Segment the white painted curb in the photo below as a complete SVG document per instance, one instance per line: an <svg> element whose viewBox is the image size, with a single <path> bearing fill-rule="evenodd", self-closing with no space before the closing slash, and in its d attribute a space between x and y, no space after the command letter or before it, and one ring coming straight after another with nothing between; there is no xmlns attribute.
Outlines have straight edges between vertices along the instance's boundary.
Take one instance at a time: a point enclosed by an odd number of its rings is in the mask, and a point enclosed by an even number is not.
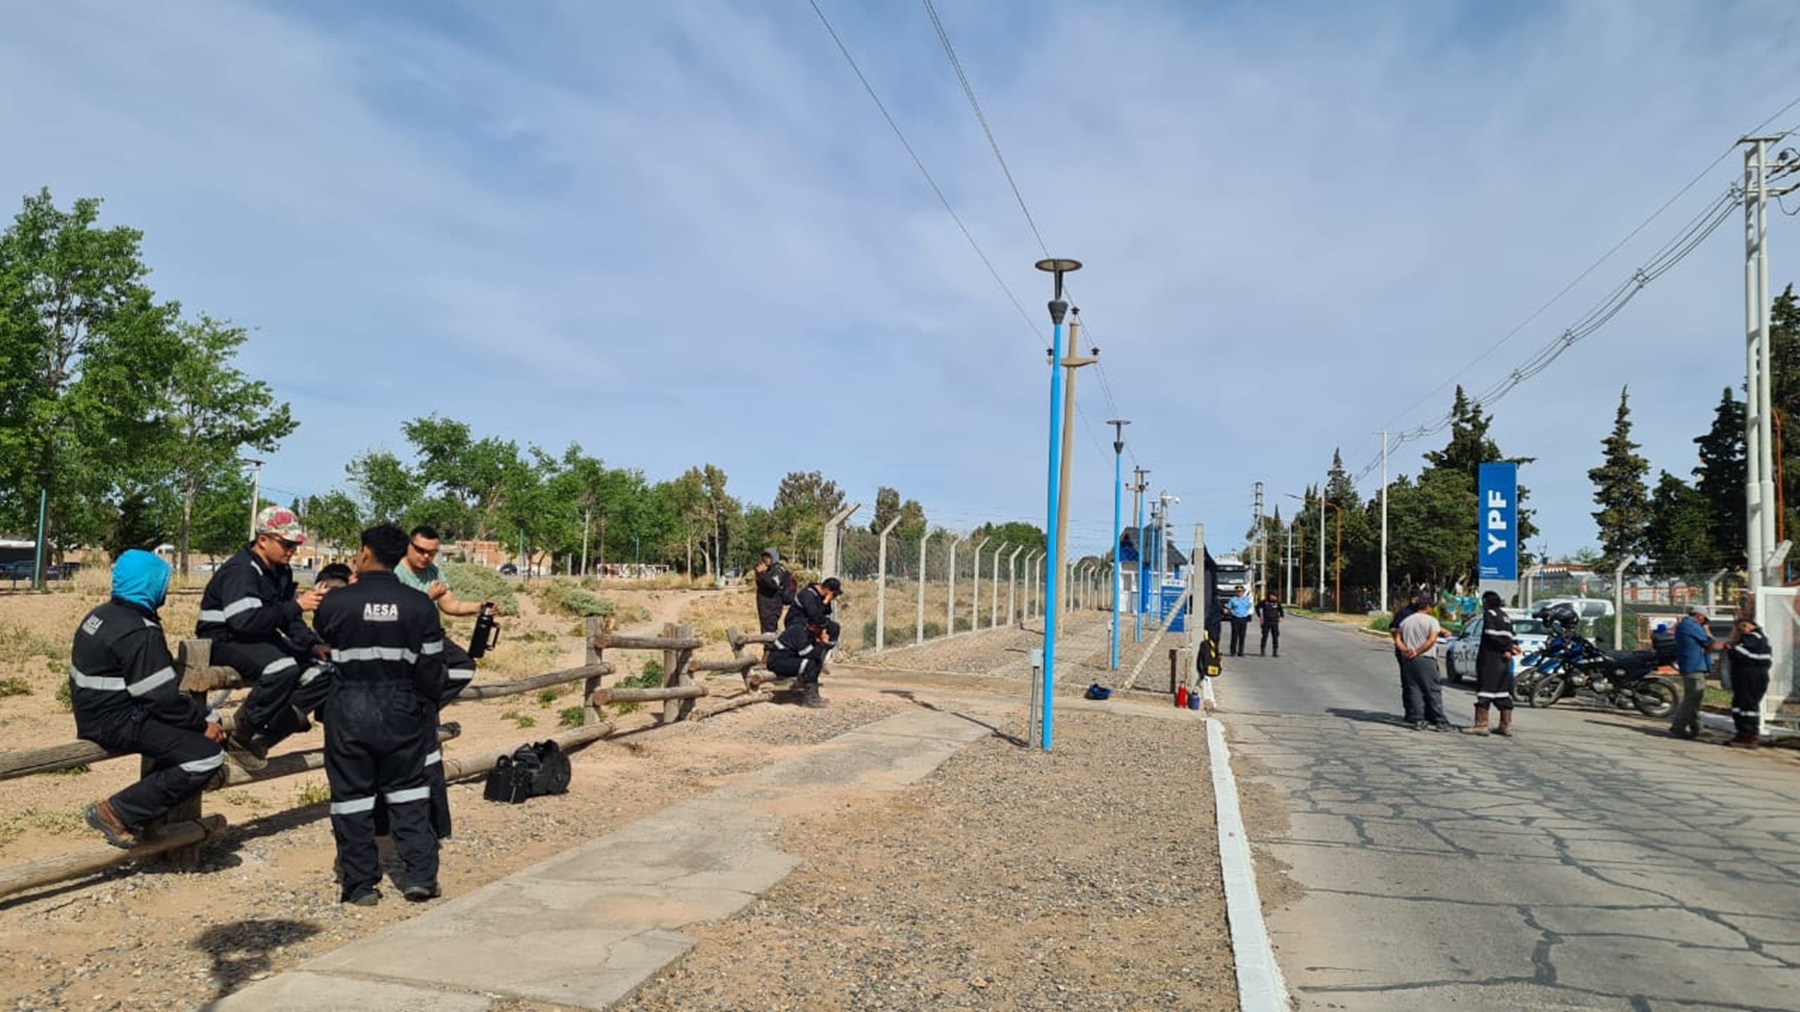
<svg viewBox="0 0 1800 1012"><path fill-rule="evenodd" d="M1222 874L1232 946L1235 958L1240 1007L1245 1012L1289 1012L1290 1001L1286 983L1275 960L1261 908L1249 842L1242 820L1239 798L1222 724L1215 718L1206 719Z"/></svg>

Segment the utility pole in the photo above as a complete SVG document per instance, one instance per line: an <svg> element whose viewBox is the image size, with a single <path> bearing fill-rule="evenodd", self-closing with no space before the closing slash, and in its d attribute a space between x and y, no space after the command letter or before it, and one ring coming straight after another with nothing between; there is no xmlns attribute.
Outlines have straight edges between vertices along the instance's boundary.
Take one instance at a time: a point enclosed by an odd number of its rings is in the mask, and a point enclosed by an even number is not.
<svg viewBox="0 0 1800 1012"><path fill-rule="evenodd" d="M1384 429L1382 433L1381 525L1379 578L1380 584L1380 596L1379 607L1384 611L1388 610L1390 591L1388 562L1389 558L1388 540L1389 536L1388 515L1388 432Z"/></svg>
<svg viewBox="0 0 1800 1012"><path fill-rule="evenodd" d="M1294 567L1295 563L1294 542L1295 523L1291 521L1285 525L1286 545L1284 572L1284 584L1286 604L1291 606L1296 603L1294 591Z"/></svg>
<svg viewBox="0 0 1800 1012"><path fill-rule="evenodd" d="M246 459L242 462L253 465L253 473L250 503L249 539L254 542L255 538L256 519L260 505L260 474L264 461L259 459Z"/></svg>
<svg viewBox="0 0 1800 1012"><path fill-rule="evenodd" d="M1094 356L1077 355L1080 325L1078 306L1069 309L1068 335L1068 352L1059 363L1066 371L1066 380L1063 389L1059 485L1060 508L1055 532L1058 567L1052 578L1058 581L1059 592L1058 599L1064 611L1069 611L1072 603L1068 595L1070 566L1067 551L1067 538L1070 484L1077 371L1081 367L1097 363L1097 348Z"/></svg>
<svg viewBox="0 0 1800 1012"><path fill-rule="evenodd" d="M1781 138L1764 136L1739 139L1745 148L1744 205L1745 209L1746 385L1747 395L1746 430L1747 567L1752 588L1781 583L1780 574L1771 572L1786 554L1777 546L1777 500L1774 475L1769 320L1770 308L1766 205L1769 198L1800 190L1800 186L1769 187L1768 146ZM1783 158L1776 166L1776 176L1791 173L1800 163Z"/></svg>
<svg viewBox="0 0 1800 1012"><path fill-rule="evenodd" d="M599 518L599 526L597 546L597 566L604 570L605 562L606 532L607 515L603 511Z"/></svg>
<svg viewBox="0 0 1800 1012"><path fill-rule="evenodd" d="M1258 480L1254 485L1252 563L1253 572L1257 573L1257 585L1256 595L1259 599L1266 592L1267 572L1263 525L1264 483Z"/></svg>
<svg viewBox="0 0 1800 1012"><path fill-rule="evenodd" d="M1122 572L1119 552L1121 536L1122 490L1122 452L1124 445L1122 435L1123 427L1131 423L1127 420L1113 419L1107 422L1115 428L1115 439L1113 443L1115 458L1114 504L1111 554L1111 614L1109 626L1109 670L1116 671L1119 667L1119 628L1121 616Z"/></svg>
<svg viewBox="0 0 1800 1012"><path fill-rule="evenodd" d="M584 522L580 572L583 577L587 576L588 568L589 538L591 522L591 507L584 509Z"/></svg>
<svg viewBox="0 0 1800 1012"><path fill-rule="evenodd" d="M1142 504L1142 495L1147 489L1147 478L1148 470L1140 466L1134 468L1135 482L1131 489L1134 496L1134 541L1137 551L1138 561L1135 581L1134 604L1135 625L1134 642L1142 642L1142 637L1145 585L1146 548L1145 543Z"/></svg>

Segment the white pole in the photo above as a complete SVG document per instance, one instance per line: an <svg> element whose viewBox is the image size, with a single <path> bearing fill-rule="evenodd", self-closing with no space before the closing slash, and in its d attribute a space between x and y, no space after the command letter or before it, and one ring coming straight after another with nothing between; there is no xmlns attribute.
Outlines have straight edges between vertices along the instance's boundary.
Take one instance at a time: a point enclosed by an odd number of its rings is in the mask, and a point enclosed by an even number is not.
<svg viewBox="0 0 1800 1012"><path fill-rule="evenodd" d="M880 531L878 546L878 578L876 628L876 641L875 648L878 652L885 648L885 603L887 567L887 549L888 537L901 518L897 516Z"/></svg>
<svg viewBox="0 0 1800 1012"><path fill-rule="evenodd" d="M926 571L927 553L927 544L932 534L928 529L921 537L919 562L916 616L916 634L915 643L922 643L924 639L924 615L927 575Z"/></svg>
<svg viewBox="0 0 1800 1012"><path fill-rule="evenodd" d="M991 535L985 537L976 545L973 555L973 560L971 610L971 633L979 630L979 587L981 563L981 554L986 544L992 540Z"/></svg>
<svg viewBox="0 0 1800 1012"><path fill-rule="evenodd" d="M1390 591L1389 576L1388 478L1388 431L1382 430L1381 524L1381 540L1379 606L1383 612L1388 609Z"/></svg>

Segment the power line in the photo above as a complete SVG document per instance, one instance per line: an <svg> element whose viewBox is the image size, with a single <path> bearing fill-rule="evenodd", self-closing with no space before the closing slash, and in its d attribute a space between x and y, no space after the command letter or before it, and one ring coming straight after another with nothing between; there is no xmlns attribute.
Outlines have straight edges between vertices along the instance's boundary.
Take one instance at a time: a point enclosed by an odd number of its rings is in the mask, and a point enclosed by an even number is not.
<svg viewBox="0 0 1800 1012"><path fill-rule="evenodd" d="M951 203L883 102L816 0L809 0L810 5L841 54L849 65L886 122L959 230L1026 325L1035 345L1042 339L1037 326L1031 318ZM1108 452L1101 444L1093 421L1078 403L1077 410L1097 451L1104 455ZM974 95L958 65L958 72L972 103ZM942 35L941 22L937 22L940 26L941 39L948 45L947 36ZM995 151L999 157L998 145L994 143ZM988 135L991 144L993 140L991 131ZM1032 226L1035 235L1037 231L1033 221ZM1021 208L1025 207L1020 196ZM1030 218L1028 209L1026 213L1029 222Z"/></svg>

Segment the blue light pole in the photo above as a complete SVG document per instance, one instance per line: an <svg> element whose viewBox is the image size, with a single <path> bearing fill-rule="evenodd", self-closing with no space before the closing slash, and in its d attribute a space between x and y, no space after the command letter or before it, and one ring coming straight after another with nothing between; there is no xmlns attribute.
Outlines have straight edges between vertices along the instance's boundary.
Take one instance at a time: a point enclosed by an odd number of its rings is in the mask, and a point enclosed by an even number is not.
<svg viewBox="0 0 1800 1012"><path fill-rule="evenodd" d="M1054 295L1048 306L1053 325L1053 342L1050 352L1051 380L1049 412L1050 422L1048 456L1046 561L1045 618L1041 695L1041 748L1048 753L1053 747L1053 694L1055 678L1055 648L1057 617L1060 607L1057 597L1061 560L1058 553L1056 533L1059 529L1062 425L1062 341L1064 320L1069 305L1063 298L1063 275L1081 269L1081 262L1071 259L1047 258L1036 262L1036 268L1054 275Z"/></svg>
<svg viewBox="0 0 1800 1012"><path fill-rule="evenodd" d="M1142 493L1147 490L1147 468L1134 468L1137 480L1134 486L1134 539L1137 549L1138 563L1134 609L1136 616L1134 642L1141 642L1142 638L1145 595L1146 544L1143 534Z"/></svg>
<svg viewBox="0 0 1800 1012"><path fill-rule="evenodd" d="M1115 428L1115 484L1112 544L1112 612L1110 627L1110 670L1117 671L1119 667L1119 638L1122 600L1122 564L1119 554L1121 538L1122 486L1122 429L1129 421L1115 418L1107 423Z"/></svg>

